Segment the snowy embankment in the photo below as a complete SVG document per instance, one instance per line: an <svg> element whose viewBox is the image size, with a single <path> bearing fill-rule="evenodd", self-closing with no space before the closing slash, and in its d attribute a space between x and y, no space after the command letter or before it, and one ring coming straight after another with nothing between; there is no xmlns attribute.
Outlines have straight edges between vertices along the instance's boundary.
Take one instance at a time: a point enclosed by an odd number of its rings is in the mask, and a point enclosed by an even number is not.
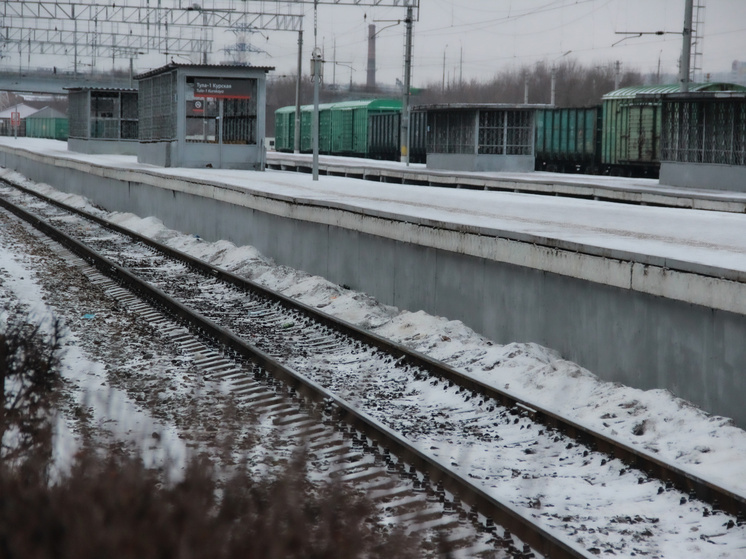
<svg viewBox="0 0 746 559"><path fill-rule="evenodd" d="M530 343L497 344L476 333L461 322L383 305L366 295L345 289L324 279L275 264L252 247L237 247L226 241L206 242L195 236L168 230L155 217L141 218L131 214L113 213L108 216L114 222L264 285L442 361L484 382L657 456L683 469L742 495L746 495L746 432L732 425L729 419L709 415L665 390L643 391L602 380L576 364L562 359L558 352ZM75 206L87 206L85 199L59 192L45 185L37 185L14 173L4 170L0 176L20 182L56 199Z"/></svg>

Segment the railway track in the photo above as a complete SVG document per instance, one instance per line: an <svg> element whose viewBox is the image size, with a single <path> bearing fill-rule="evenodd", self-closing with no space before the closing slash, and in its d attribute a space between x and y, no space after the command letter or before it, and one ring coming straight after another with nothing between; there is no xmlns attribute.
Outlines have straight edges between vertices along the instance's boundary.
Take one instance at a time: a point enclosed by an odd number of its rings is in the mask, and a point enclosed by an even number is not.
<svg viewBox="0 0 746 559"><path fill-rule="evenodd" d="M603 493L606 486L634 493L636 502L664 499L686 509L688 517L711 517L714 511L725 511L733 516L725 521L740 527L745 500L661 461L474 380L435 361L251 283L140 237L134 246L129 233L90 216L85 223L62 210L37 201L27 203L70 235L67 245L87 259L93 258L72 237L108 255L99 268L119 270L119 281L144 294L151 283L156 288L146 296L154 300L167 292L171 297L158 303L193 329L264 370L260 376L280 378L291 390L323 405L328 417L350 423L362 447L375 448L389 468L410 475L414 484L438 495L447 510L460 510L487 528L498 523L544 556L585 556L603 551L612 553L634 549L646 554L645 540L666 529L659 518L619 514L616 506L590 520L579 509L562 505L577 488L589 483ZM610 534L631 534L635 544L619 543L587 525L612 526ZM550 486L563 486L562 496L550 496ZM490 462L500 459L508 466L491 469ZM500 492L509 496L499 499L494 496ZM255 349L241 341L250 339ZM188 311L194 308L203 319Z"/></svg>

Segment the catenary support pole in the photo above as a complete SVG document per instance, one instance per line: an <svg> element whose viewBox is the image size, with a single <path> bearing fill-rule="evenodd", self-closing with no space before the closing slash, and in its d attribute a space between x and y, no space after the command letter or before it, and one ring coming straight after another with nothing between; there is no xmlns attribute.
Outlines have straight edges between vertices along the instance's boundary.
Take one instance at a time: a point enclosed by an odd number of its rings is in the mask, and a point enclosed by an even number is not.
<svg viewBox="0 0 746 559"><path fill-rule="evenodd" d="M410 103L412 51L413 15L413 10L411 6L407 8L406 25L405 69L404 72L404 87L402 109L400 137L401 147L401 161L409 165L410 131Z"/></svg>
<svg viewBox="0 0 746 559"><path fill-rule="evenodd" d="M294 125L294 153L300 153L300 128L301 124L300 103L301 90L302 68L303 29L298 31L298 59L297 66L296 89Z"/></svg>
<svg viewBox="0 0 746 559"><path fill-rule="evenodd" d="M680 92L689 92L690 70L691 42L692 28L693 4L693 0L685 0L685 19L684 24L682 50L680 66Z"/></svg>

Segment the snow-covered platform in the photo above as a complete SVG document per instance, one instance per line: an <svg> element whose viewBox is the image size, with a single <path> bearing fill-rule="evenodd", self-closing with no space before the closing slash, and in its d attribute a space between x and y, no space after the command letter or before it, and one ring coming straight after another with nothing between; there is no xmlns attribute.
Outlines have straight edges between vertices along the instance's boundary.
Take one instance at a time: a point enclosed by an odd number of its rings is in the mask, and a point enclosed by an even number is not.
<svg viewBox="0 0 746 559"><path fill-rule="evenodd" d="M746 216L741 213L643 206L557 196L540 196L500 191L439 188L324 175L315 183L308 174L275 171L259 172L210 169L161 168L138 163L133 156L91 155L68 152L65 143L48 140L1 138L0 164L33 179L85 196L108 209L158 216L167 226L209 238L253 245L279 262L327 277L331 281L373 294L385 303L459 319L498 342L533 341L556 349L602 377L642 388L666 388L716 414L729 416L746 426L746 409L741 405L746 391ZM671 191L647 180L534 175L490 177L499 179L574 184L573 188L641 189L668 196ZM737 205L746 202L739 193L719 192L702 194ZM388 163L379 166L395 170L402 164Z"/></svg>

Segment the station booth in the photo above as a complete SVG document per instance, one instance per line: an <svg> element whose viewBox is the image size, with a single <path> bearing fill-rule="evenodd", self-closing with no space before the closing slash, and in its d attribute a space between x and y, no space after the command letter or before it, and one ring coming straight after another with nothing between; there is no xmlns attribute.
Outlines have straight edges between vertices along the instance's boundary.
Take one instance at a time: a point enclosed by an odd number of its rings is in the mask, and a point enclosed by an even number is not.
<svg viewBox="0 0 746 559"><path fill-rule="evenodd" d="M534 170L534 111L536 107L532 105L498 104L439 104L412 107L415 113L425 112L427 116L426 162L428 168L461 171L485 172L496 171L529 172Z"/></svg>
<svg viewBox="0 0 746 559"><path fill-rule="evenodd" d="M202 65L173 63L134 77L139 87L139 121L140 141L137 153L138 162L168 167L243 169L264 170L266 157L265 137L266 117L266 74L274 68L237 65Z"/></svg>
<svg viewBox="0 0 746 559"><path fill-rule="evenodd" d="M739 91L725 92L708 92L676 93L663 96L662 103L661 154L660 183L665 185L696 188L703 188L746 192L746 92Z"/></svg>
<svg viewBox="0 0 746 559"><path fill-rule="evenodd" d="M78 152L92 154L110 154L137 155L139 138L138 129L138 93L137 89L77 87L68 88L68 150Z"/></svg>

